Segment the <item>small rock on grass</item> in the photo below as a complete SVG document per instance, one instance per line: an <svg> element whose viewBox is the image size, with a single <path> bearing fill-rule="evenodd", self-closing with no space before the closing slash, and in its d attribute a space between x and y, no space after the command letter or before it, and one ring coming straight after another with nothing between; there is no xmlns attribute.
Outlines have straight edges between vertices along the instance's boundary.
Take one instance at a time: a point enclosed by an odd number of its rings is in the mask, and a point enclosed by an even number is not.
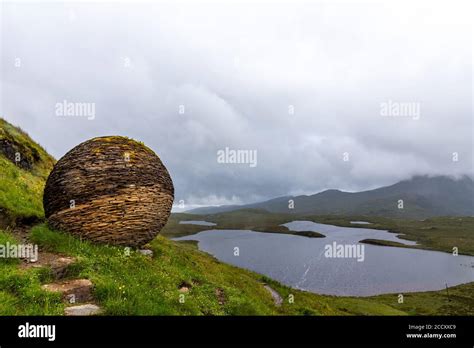
<svg viewBox="0 0 474 348"><path fill-rule="evenodd" d="M89 316L101 314L102 310L99 306L92 304L85 304L83 305L73 306L65 308L65 315L68 316Z"/></svg>
<svg viewBox="0 0 474 348"><path fill-rule="evenodd" d="M140 249L139 252L144 255L147 256L148 256L152 257L153 255L153 251L149 249Z"/></svg>
<svg viewBox="0 0 474 348"><path fill-rule="evenodd" d="M72 280L56 283L42 285L42 288L47 291L54 292L58 292L62 294L63 298L68 300L71 303L77 303L90 301L92 298L92 293L93 285L91 281L87 279L75 279L77 280Z"/></svg>
<svg viewBox="0 0 474 348"><path fill-rule="evenodd" d="M69 265L70 266L77 261L75 260L77 259L70 257L60 257L57 259L52 261L51 263L51 267L53 275L56 279L60 279L65 277L67 273Z"/></svg>

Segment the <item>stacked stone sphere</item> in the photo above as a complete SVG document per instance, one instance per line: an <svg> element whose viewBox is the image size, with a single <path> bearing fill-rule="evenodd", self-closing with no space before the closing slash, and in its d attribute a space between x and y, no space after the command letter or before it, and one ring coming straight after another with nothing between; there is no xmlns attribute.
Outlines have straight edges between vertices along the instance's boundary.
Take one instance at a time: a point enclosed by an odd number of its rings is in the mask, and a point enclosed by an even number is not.
<svg viewBox="0 0 474 348"><path fill-rule="evenodd" d="M169 218L174 197L174 187L169 173L157 155L150 149L138 142L124 137L112 136L91 139L75 147L57 162L47 180L43 200L45 214L51 227L96 242L117 245L139 247L152 240L161 230Z"/></svg>

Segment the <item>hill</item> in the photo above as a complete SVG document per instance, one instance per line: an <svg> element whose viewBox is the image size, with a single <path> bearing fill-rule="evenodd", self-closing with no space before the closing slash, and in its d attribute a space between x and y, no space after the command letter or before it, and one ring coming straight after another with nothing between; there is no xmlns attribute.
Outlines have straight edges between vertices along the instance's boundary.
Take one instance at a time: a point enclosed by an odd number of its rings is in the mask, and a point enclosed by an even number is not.
<svg viewBox="0 0 474 348"><path fill-rule="evenodd" d="M232 211L244 208L252 208L263 209L275 213L283 213L321 215L360 215L398 218L419 219L437 216L474 216L474 180L467 176L457 179L445 176L417 176L410 179L399 182L393 185L372 190L352 193L338 190L328 190L309 196L305 195L281 197L262 202L238 206L203 207L191 210L186 213L199 214L211 214ZM294 201L294 208L289 210L288 203L290 199ZM403 209L399 209L398 204L399 200L403 200Z"/></svg>
<svg viewBox="0 0 474 348"><path fill-rule="evenodd" d="M36 143L24 132L19 128L12 125L0 117L0 228L21 221L40 219L44 217L42 198L45 181L55 162L54 158L47 153L43 148Z"/></svg>

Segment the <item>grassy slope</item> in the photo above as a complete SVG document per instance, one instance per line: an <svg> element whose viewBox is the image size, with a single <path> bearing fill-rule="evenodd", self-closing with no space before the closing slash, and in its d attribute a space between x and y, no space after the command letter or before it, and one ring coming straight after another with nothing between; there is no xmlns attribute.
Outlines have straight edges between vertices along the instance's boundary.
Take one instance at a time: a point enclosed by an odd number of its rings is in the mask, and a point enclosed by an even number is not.
<svg viewBox="0 0 474 348"><path fill-rule="evenodd" d="M471 313L474 306L472 298L472 285L459 286L452 290L454 299L448 303L443 292L432 292L407 295L405 304L399 306L396 295L386 295L369 298L356 298L324 296L291 289L258 274L221 263L205 253L199 251L190 243L176 243L160 236L148 245L155 253L151 259L136 252L127 257L123 248L91 244L62 233L50 230L44 225L38 225L31 231L31 240L39 245L44 250L77 257L79 261L70 271L70 277L88 277L94 282L97 301L109 315L252 315L399 315L420 313L425 314L458 314ZM0 207L15 217L43 217L41 197L45 179L54 161L23 132L0 120L0 136L14 140L28 153L29 149L41 154L30 172L19 168L10 162L2 162L1 173ZM62 313L64 305L58 296L44 292L40 285L52 281L48 268L27 269L21 268L18 260L0 259L0 315L53 315ZM272 226L279 232L287 233L287 229L276 227L287 217L281 216L260 214L244 220L250 228L266 231ZM177 225L178 218L173 217L164 232L173 235L209 228L187 225ZM216 217L220 228L242 228L242 212L230 217ZM264 282L270 284L285 300L281 307L275 307L271 296L263 287ZM10 232L0 231L0 244L15 243L14 237ZM185 303L179 303L179 287L183 284L191 285L191 290L185 294ZM220 305L216 295L216 289L223 293L224 304ZM288 303L290 293L294 296L294 303ZM7 161L1 154L0 160Z"/></svg>
<svg viewBox="0 0 474 348"><path fill-rule="evenodd" d="M20 129L13 126L4 120L0 118L0 140L7 140L13 143L18 149L22 157L27 158L33 163L32 170L25 170L16 165L0 153L0 209L12 220L19 218L40 218L44 217L42 201L42 197L45 181L54 163L54 159L43 149L38 145L25 133Z"/></svg>
<svg viewBox="0 0 474 348"><path fill-rule="evenodd" d="M404 304L394 304L394 295L381 295L372 297L375 302L391 305L405 312L409 315L474 315L474 283L469 283L449 288L449 301L446 290L442 291L422 292L404 294Z"/></svg>
<svg viewBox="0 0 474 348"><path fill-rule="evenodd" d="M39 314L50 315L60 315L63 311L63 305L58 295L44 292L40 287L42 283L49 281L49 274L48 270L42 268L38 269L31 269L27 271L20 267L20 261L17 259L6 259L0 258L0 315L35 315ZM14 237L9 233L0 230L0 245L13 244L17 243Z"/></svg>

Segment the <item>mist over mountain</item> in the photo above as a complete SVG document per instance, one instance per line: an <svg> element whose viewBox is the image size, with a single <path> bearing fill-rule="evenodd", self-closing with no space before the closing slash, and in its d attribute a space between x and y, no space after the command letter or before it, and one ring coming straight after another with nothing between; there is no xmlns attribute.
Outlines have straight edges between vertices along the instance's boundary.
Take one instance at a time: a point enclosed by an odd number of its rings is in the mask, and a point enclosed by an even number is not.
<svg viewBox="0 0 474 348"><path fill-rule="evenodd" d="M320 215L332 214L343 215L365 215L406 218L424 218L434 216L474 216L474 180L467 175L457 179L446 176L416 176L408 180L404 180L392 185L362 192L344 192L336 189L326 190L313 195L287 196L275 198L267 201L243 205L226 205L215 207L205 207L189 210L188 213L201 214L210 214L248 208L264 209L270 212L281 213L313 214Z"/></svg>

